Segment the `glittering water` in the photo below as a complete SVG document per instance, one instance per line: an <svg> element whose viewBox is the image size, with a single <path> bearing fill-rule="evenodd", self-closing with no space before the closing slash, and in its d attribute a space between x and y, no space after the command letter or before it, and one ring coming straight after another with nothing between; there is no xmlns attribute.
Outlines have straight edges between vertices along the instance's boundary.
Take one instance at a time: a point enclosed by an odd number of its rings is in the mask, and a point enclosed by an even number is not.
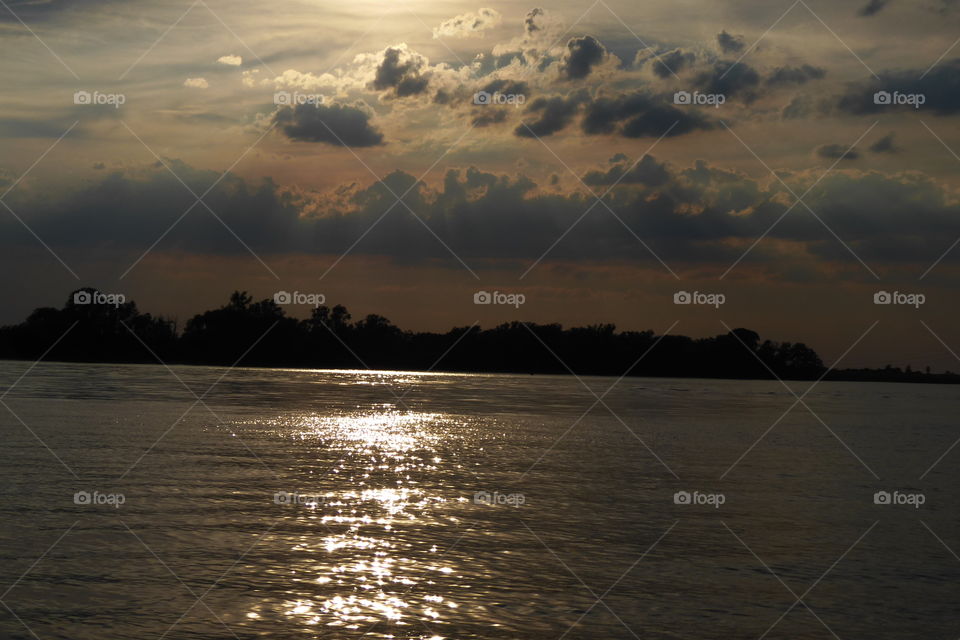
<svg viewBox="0 0 960 640"><path fill-rule="evenodd" d="M0 363L0 391L16 384L0 405L3 455L0 487L0 637L81 640L171 638L761 638L954 638L960 635L956 599L960 570L957 496L960 448L947 452L958 436L956 387L823 382L782 418L796 399L778 382L589 378L584 384L572 377L461 375L50 364ZM876 491L888 492L904 504L874 504ZM799 394L810 383L791 383Z"/></svg>

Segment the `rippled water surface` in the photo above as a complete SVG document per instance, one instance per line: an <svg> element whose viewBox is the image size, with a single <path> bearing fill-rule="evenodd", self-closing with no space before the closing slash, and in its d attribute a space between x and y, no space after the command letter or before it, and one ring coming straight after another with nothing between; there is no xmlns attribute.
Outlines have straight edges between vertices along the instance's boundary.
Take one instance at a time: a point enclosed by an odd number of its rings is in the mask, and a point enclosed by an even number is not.
<svg viewBox="0 0 960 640"><path fill-rule="evenodd" d="M0 639L290 638L960 638L960 530L957 505L960 456L956 387L932 385L820 383L800 402L779 382L554 377L56 364L0 363L0 413L3 454L0 494ZM922 496L922 504L874 504L878 490L897 496ZM799 396L811 383L790 383Z"/></svg>

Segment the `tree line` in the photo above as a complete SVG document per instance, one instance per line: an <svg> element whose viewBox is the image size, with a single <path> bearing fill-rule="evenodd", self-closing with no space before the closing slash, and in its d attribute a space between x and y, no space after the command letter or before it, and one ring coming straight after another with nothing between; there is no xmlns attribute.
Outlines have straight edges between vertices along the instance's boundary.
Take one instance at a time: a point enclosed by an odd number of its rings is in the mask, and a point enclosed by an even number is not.
<svg viewBox="0 0 960 640"><path fill-rule="evenodd" d="M0 327L0 358L81 362L164 363L282 367L414 370L547 374L614 375L758 379L817 379L827 371L817 352L802 343L762 341L756 332L742 328L714 337L696 339L678 335L657 336L653 331L617 331L614 324L600 324L564 329L562 325L510 322L486 330L476 326L455 327L444 333L404 331L376 313L354 320L345 306L319 306L303 321L286 315L283 307L271 299L256 301L245 292L234 291L225 305L193 316L180 331L174 321L139 311L134 301L106 303L94 288L73 291L62 308L38 308L21 324ZM881 370L846 370L829 372L828 379L957 382L959 376L905 371L890 366Z"/></svg>

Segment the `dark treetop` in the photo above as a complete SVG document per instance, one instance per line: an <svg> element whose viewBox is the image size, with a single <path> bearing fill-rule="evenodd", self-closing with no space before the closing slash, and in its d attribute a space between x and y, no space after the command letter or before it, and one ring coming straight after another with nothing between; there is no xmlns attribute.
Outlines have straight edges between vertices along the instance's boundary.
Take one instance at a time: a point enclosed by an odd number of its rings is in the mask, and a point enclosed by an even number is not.
<svg viewBox="0 0 960 640"><path fill-rule="evenodd" d="M289 317L272 299L255 302L244 292L234 292L225 306L193 316L180 333L173 321L139 312L134 302L114 304L81 303L95 298L96 290L87 288L71 293L63 309L38 308L21 324L0 328L0 358L13 359L99 362L154 363L325 368L419 370L591 375L684 377L817 379L827 371L817 353L802 343L762 341L757 333L743 328L716 337L696 339L678 335L656 336L653 331L618 331L611 323L564 329L560 324L508 323L484 330L479 327L457 327L445 333L403 331L381 316L372 314L355 322L344 306L317 307L305 321ZM828 372L826 379L875 381L960 382L960 375L913 372L889 366L880 370L841 370Z"/></svg>

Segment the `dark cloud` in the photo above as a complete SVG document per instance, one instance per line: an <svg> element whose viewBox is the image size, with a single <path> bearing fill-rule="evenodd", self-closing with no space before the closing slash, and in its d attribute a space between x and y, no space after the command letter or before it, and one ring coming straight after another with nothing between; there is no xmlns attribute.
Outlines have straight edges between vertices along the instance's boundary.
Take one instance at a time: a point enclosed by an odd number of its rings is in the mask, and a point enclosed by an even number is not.
<svg viewBox="0 0 960 640"><path fill-rule="evenodd" d="M7 139L16 138L58 138L70 128L71 122L64 116L59 116L55 118L33 119L0 117L0 137ZM84 125L82 124L71 131L70 138L84 137L85 133ZM117 111L112 106L110 110Z"/></svg>
<svg viewBox="0 0 960 640"><path fill-rule="evenodd" d="M273 120L288 138L299 141L320 142L338 146L363 147L379 145L383 143L383 135L369 123L369 113L358 107L336 104L328 106L322 105L301 104L294 107L283 106L273 115Z"/></svg>
<svg viewBox="0 0 960 640"><path fill-rule="evenodd" d="M429 76L420 73L425 64L424 59L417 54L408 52L401 48L388 48L384 53L383 58L377 68L375 78L371 83L371 87L378 90L386 90L393 89L397 97L406 97L420 94L427 90L429 83Z"/></svg>
<svg viewBox="0 0 960 640"><path fill-rule="evenodd" d="M542 97L536 99L528 106L525 112L529 114L538 114L539 118L534 122L519 125L514 131L515 135L522 137L544 137L560 131L570 124L577 113L582 104L589 101L589 94L585 91L581 90L567 97L556 96L548 98Z"/></svg>
<svg viewBox="0 0 960 640"><path fill-rule="evenodd" d="M429 83L428 78L421 76L411 76L403 79L396 87L396 93L398 97L404 97L421 94L426 90Z"/></svg>
<svg viewBox="0 0 960 640"><path fill-rule="evenodd" d="M520 105L529 103L533 92L528 83L511 79L497 78L488 81L478 88L478 92L493 94L498 93L510 100L507 104L516 107L518 99ZM438 90L433 99L434 103L456 107L466 103L473 105L476 94L469 94L461 87L452 91ZM489 115L480 115L477 121L489 123L494 122L502 122L505 118L501 116L495 116L496 120L491 120ZM485 106L485 110L494 111L495 102ZM523 96L519 100L517 96Z"/></svg>
<svg viewBox="0 0 960 640"><path fill-rule="evenodd" d="M505 122L508 114L506 108L497 108L488 106L481 109L474 116L472 122L473 125L480 128Z"/></svg>
<svg viewBox="0 0 960 640"><path fill-rule="evenodd" d="M537 31L541 30L543 27L537 23L537 18L545 15L544 9L540 8L533 8L525 15L524 24L525 34L530 35Z"/></svg>
<svg viewBox="0 0 960 640"><path fill-rule="evenodd" d="M507 79L496 79L483 86L481 90L491 94L497 92L504 94L523 95L530 98L530 87L526 82Z"/></svg>
<svg viewBox="0 0 960 640"><path fill-rule="evenodd" d="M780 116L784 119L795 119L804 118L812 112L813 100L807 95L797 95L792 99L790 103L783 108Z"/></svg>
<svg viewBox="0 0 960 640"><path fill-rule="evenodd" d="M806 93L795 95L790 102L781 110L781 117L785 120L805 118L810 116L823 117L829 116L834 109L832 98L820 96L815 97L812 95Z"/></svg>
<svg viewBox="0 0 960 640"><path fill-rule="evenodd" d="M780 67L774 70L766 80L767 85L778 86L793 84L804 84L810 80L821 79L827 74L825 69L805 64L798 67Z"/></svg>
<svg viewBox="0 0 960 640"><path fill-rule="evenodd" d="M724 30L722 31L716 36L719 47L723 53L737 53L743 50L747 46L742 36L735 36L728 33Z"/></svg>
<svg viewBox="0 0 960 640"><path fill-rule="evenodd" d="M858 11L858 15L862 17L869 17L878 13L886 7L890 0L869 0L869 2Z"/></svg>
<svg viewBox="0 0 960 640"><path fill-rule="evenodd" d="M924 96L924 103L919 107L919 112L931 112L940 115L949 115L960 113L960 57L942 62L928 72L923 70L889 71L879 73L879 79L871 79L868 83L851 85L843 95L837 100L836 107L840 112L859 115L886 112L892 109L903 109L916 110L911 104L894 105L888 104L878 104L875 100L875 93L882 91L892 94L916 94Z"/></svg>
<svg viewBox="0 0 960 640"><path fill-rule="evenodd" d="M569 79L581 79L587 77L595 66L601 63L607 54L606 48L596 39L589 35L570 39L567 44L567 50L561 61L560 71L563 76Z"/></svg>
<svg viewBox="0 0 960 640"><path fill-rule="evenodd" d="M405 201L450 248L469 262L480 259L534 260L576 221L591 203L579 193L561 193L538 185L526 177L495 174L473 169L450 169L436 190L397 170L377 182L342 190L337 201L316 214L308 214L307 199L267 179L252 183L229 173L204 199L226 225L269 263L273 255L291 254L341 255L409 189ZM777 181L759 182L743 174L699 162L680 168L646 157L604 201L632 229L643 229L645 241L668 263L730 263L741 255L743 245L765 233L787 210L792 200ZM52 190L41 184L24 185L8 197L9 203L51 247L67 256L79 251L105 256L120 254L133 260L155 241L195 199L163 167L129 174L108 171L70 191ZM960 209L950 189L916 172L892 175L836 170L823 179L803 201L864 260L931 262L960 234ZM826 259L853 265L855 258L811 215L787 215L768 235L790 244L782 253L776 242L763 243L748 261L763 261L771 271ZM443 247L415 218L395 208L356 246L355 253L384 256L406 262L450 261L451 268L460 268ZM651 260L612 215L584 217L571 238L556 245L550 258L599 262ZM219 255L243 255L247 249L215 218L198 206L164 238L155 251ZM217 171L200 171L171 159L166 162L195 192L202 192L219 177ZM0 218L0 246L5 250L36 241L12 217ZM608 183L631 165L619 156L612 174L610 163L588 174L594 184ZM795 192L802 193L819 175L815 172L784 177ZM956 251L945 259L956 264L960 256Z"/></svg>
<svg viewBox="0 0 960 640"><path fill-rule="evenodd" d="M894 133L890 133L876 141L874 144L869 147L869 150L874 153L889 153L893 154L901 152L901 148L894 143Z"/></svg>
<svg viewBox="0 0 960 640"><path fill-rule="evenodd" d="M677 74L694 63L696 58L694 53L685 51L681 49L675 49L662 55L652 60L652 70L659 78L666 78L672 75Z"/></svg>
<svg viewBox="0 0 960 640"><path fill-rule="evenodd" d="M846 146L838 144L829 144L820 146L816 150L816 154L820 157L832 159L857 160L860 156L859 152Z"/></svg>
<svg viewBox="0 0 960 640"><path fill-rule="evenodd" d="M658 137L666 133L667 137L673 137L696 130L705 130L712 129L714 125L706 118L696 113L681 111L674 107L666 105L657 105L652 108L627 120L621 130L621 135L628 138L651 137Z"/></svg>
<svg viewBox="0 0 960 640"><path fill-rule="evenodd" d="M619 154L610 160L615 164L605 171L594 170L589 172L583 177L583 181L589 185L638 184L654 187L665 184L670 180L671 175L666 165L659 162L651 156L645 156L634 166L623 154Z"/></svg>
<svg viewBox="0 0 960 640"><path fill-rule="evenodd" d="M641 90L630 94L624 94L613 97L599 97L587 106L582 125L583 131L588 134L603 134L618 133L628 138L645 137L660 137L670 128L669 138L698 130L708 130L714 128L714 123L693 109L678 109L661 97L656 97Z"/></svg>
<svg viewBox="0 0 960 640"><path fill-rule="evenodd" d="M739 96L748 103L756 99L755 87L760 84L760 76L756 70L743 63L734 63L726 61L717 61L709 70L701 72L694 81L704 93L723 94L728 98Z"/></svg>
<svg viewBox="0 0 960 640"><path fill-rule="evenodd" d="M16 204L55 245L80 248L86 253L93 249L122 253L145 251L189 207L194 198L169 171L155 163L148 170L103 171L93 180L72 191L60 193L46 192L40 200L28 191L22 192L23 200ZM229 173L204 199L205 203L246 242L257 248L288 246L296 247L298 211L272 180L250 182ZM237 253L244 248L203 206L194 208L156 248L160 251L185 251L214 254ZM216 181L219 172L198 170L175 159L165 159L166 164L196 193L203 193ZM222 234L216 234L214 225L221 226ZM9 230L3 230L0 235L12 235Z"/></svg>

